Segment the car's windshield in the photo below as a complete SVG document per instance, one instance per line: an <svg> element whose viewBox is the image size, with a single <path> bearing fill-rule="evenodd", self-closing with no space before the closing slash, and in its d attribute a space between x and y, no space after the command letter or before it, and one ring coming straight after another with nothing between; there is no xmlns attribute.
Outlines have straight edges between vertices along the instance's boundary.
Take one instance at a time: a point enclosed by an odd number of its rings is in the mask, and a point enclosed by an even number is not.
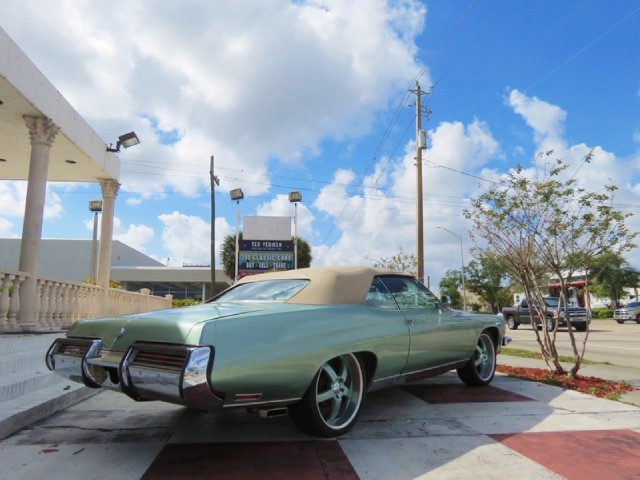
<svg viewBox="0 0 640 480"><path fill-rule="evenodd" d="M270 280L240 284L214 299L215 302L239 301L267 301L284 302L293 296L309 284L309 280L301 279L285 279L281 280Z"/></svg>
<svg viewBox="0 0 640 480"><path fill-rule="evenodd" d="M557 308L559 305L559 299L554 297L547 297L543 299L545 303L548 307Z"/></svg>

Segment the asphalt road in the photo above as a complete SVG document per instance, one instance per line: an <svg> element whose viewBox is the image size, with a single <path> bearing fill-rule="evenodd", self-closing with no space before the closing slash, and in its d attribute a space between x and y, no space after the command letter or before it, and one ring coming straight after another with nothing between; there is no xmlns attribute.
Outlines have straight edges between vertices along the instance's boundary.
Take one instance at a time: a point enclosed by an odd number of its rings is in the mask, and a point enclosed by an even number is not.
<svg viewBox="0 0 640 480"><path fill-rule="evenodd" d="M592 320L589 332L574 332L578 348L581 349L586 335L588 335L586 345L585 358L593 361L608 362L615 365L634 367L640 367L640 325L633 322L627 322L619 324L612 320ZM540 349L536 339L535 333L530 325L522 325L516 330L507 330L507 335L513 339L508 347L539 352ZM573 355L567 328L562 328L557 331L556 346L561 355Z"/></svg>

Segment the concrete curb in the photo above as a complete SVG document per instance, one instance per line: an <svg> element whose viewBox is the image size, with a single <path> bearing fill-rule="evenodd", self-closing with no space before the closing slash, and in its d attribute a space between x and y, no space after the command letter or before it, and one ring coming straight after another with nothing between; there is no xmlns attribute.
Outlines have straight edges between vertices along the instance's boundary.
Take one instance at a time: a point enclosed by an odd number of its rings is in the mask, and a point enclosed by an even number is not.
<svg viewBox="0 0 640 480"><path fill-rule="evenodd" d="M58 412L99 393L100 389L92 389L70 382L59 382L58 384L33 392L26 397L22 397L2 402L0 410L0 439L3 439L22 429L30 426Z"/></svg>

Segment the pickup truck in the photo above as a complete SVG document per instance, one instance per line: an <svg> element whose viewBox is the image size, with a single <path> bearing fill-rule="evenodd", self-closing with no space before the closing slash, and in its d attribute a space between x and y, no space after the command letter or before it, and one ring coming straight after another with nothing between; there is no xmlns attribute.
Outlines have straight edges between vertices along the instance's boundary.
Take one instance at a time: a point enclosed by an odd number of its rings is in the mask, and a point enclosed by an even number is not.
<svg viewBox="0 0 640 480"><path fill-rule="evenodd" d="M518 305L511 307L503 307L502 314L509 329L516 330L520 324L532 324L533 328L541 329L542 327L539 317L533 314L530 310L526 297ZM562 306L558 297L544 297L546 312L545 326L548 331L554 330L557 324L558 327L567 327L567 322L565 316L564 307ZM576 331L585 331L590 320L590 316L586 309L579 307L569 307L569 313L572 324Z"/></svg>

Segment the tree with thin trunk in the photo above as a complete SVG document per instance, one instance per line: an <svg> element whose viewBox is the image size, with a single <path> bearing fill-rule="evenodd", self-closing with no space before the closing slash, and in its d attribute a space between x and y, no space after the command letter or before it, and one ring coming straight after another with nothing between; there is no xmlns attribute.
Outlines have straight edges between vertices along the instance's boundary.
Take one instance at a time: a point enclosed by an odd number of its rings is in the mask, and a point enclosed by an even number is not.
<svg viewBox="0 0 640 480"><path fill-rule="evenodd" d="M417 260L415 254L411 253L407 253L403 251L402 247L400 247L399 252L389 257L383 257L373 261L373 268L381 268L394 271L410 273L415 276L417 271Z"/></svg>
<svg viewBox="0 0 640 480"><path fill-rule="evenodd" d="M586 332L579 349L569 315L566 286L579 273L589 271L594 258L606 250L620 254L631 249L636 234L629 231L624 221L632 214L614 209L613 199L617 186L606 185L594 192L582 188L576 178L582 165L592 162L593 149L584 159L572 175L569 171L570 165L559 159L552 159L552 151L539 154L534 163L534 168L528 171L520 165L504 176L501 182L493 185L477 198L472 200L470 208L465 211L465 217L474 224L470 235L480 256L500 261L510 277L521 285L533 311L542 321L541 331L534 329L544 360L549 368L561 374L567 373L560 362L555 343L557 327L550 331L545 328L546 308L543 299L542 284L552 277L559 281L561 304L569 324L568 333L571 342L574 364L568 373L574 377L580 368L586 348L589 331Z"/></svg>

